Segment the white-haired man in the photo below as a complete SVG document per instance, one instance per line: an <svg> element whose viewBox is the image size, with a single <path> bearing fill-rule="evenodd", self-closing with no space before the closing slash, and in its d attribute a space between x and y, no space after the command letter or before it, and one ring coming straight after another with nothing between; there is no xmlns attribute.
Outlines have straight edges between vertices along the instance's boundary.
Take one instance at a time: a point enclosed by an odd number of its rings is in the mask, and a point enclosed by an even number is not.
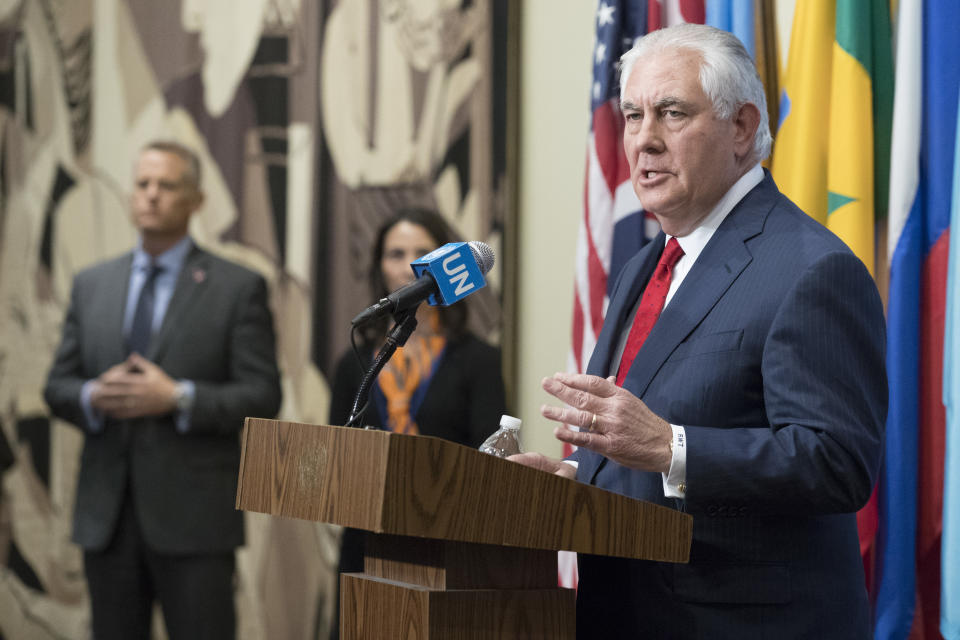
<svg viewBox="0 0 960 640"><path fill-rule="evenodd" d="M685 510L694 516L694 534L689 565L581 556L577 619L579 638L867 638L871 627L854 513L867 502L878 473L887 403L882 302L865 266L841 241L786 199L759 165L771 148L763 89L751 59L733 35L703 25L683 25L648 34L622 58L621 105L625 119L624 144L633 186L645 210L655 215L664 231L626 264L613 288L605 324L585 375L558 374L543 381L544 389L568 406L544 406L542 415L558 422L556 438L580 447L567 463L528 453L517 460L630 496Z"/></svg>

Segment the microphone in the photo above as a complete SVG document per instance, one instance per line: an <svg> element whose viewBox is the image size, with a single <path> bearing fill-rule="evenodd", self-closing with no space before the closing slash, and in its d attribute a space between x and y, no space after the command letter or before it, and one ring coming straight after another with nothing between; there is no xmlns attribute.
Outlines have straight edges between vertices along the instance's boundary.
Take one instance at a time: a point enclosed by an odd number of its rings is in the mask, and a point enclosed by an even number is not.
<svg viewBox="0 0 960 640"><path fill-rule="evenodd" d="M426 300L433 306L449 306L487 285L483 276L491 269L495 260L494 252L487 244L477 241L448 243L412 262L411 266L418 279L398 289L367 308L350 321L353 326L361 325L381 317L410 309Z"/></svg>

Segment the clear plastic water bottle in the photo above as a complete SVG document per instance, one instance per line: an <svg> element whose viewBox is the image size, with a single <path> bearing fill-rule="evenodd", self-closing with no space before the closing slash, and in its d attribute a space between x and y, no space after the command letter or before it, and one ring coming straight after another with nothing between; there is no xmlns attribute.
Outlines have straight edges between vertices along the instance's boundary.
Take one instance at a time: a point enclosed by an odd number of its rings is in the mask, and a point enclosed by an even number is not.
<svg viewBox="0 0 960 640"><path fill-rule="evenodd" d="M479 448L480 452L491 454L501 458L505 458L511 455L518 454L524 451L519 438L519 430L522 420L508 415L502 415L500 422L500 428L484 441Z"/></svg>

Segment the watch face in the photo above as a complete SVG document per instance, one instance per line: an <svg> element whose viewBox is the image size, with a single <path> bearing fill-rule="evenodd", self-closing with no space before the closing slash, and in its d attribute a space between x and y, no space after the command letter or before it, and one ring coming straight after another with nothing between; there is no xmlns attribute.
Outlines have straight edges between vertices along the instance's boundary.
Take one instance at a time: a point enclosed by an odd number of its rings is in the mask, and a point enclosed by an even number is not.
<svg viewBox="0 0 960 640"><path fill-rule="evenodd" d="M175 396L176 407L178 411L185 411L189 410L191 405L190 398L186 390L186 385L181 383L177 385Z"/></svg>

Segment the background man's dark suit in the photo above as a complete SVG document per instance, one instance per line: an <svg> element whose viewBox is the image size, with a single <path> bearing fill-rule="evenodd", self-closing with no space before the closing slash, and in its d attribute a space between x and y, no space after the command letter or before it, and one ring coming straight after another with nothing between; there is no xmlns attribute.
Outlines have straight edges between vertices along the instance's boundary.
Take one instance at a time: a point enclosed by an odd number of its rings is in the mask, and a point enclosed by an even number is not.
<svg viewBox="0 0 960 640"><path fill-rule="evenodd" d="M78 482L73 537L84 549L102 549L110 542L128 483L145 538L152 548L163 553L192 554L231 550L243 542L242 513L234 509L240 448L238 433L246 416L274 416L279 408L280 395L272 319L266 303L266 284L261 276L194 247L184 263L162 325L146 356L175 379L188 379L196 382L196 395L187 435L176 432L173 415L138 419L125 424L108 423L102 434L87 434ZM126 358L122 322L132 255L128 254L77 274L60 344L49 378L45 396L54 414L77 425L86 425L79 402L81 385Z"/></svg>
<svg viewBox="0 0 960 640"><path fill-rule="evenodd" d="M155 141L143 149L137 158L130 215L141 236L136 251L88 269L76 275L61 340L44 394L53 413L83 428L86 433L76 496L73 539L84 548L84 567L91 597L93 635L101 640L148 638L153 602L159 601L170 638L228 639L236 635L233 596L234 548L243 542L243 517L234 507L240 452L239 432L246 416L273 417L279 409L281 394L273 325L263 277L195 247L187 236L190 218L202 205L199 158L189 149L173 142Z"/></svg>
<svg viewBox="0 0 960 640"><path fill-rule="evenodd" d="M579 637L632 637L630 629L657 630L657 638L856 638L858 629L869 629L868 608L854 512L866 502L876 477L887 398L882 304L866 269L840 240L781 196L769 175L731 211L703 250L636 357L623 386L670 423L685 426L687 441L686 500L665 498L661 474L631 470L586 449L578 450L578 479L623 494L687 511L695 517L690 565L675 565L581 556L578 609ZM612 293L607 317L587 373L608 376L619 337L664 247L662 233L626 265Z"/></svg>

